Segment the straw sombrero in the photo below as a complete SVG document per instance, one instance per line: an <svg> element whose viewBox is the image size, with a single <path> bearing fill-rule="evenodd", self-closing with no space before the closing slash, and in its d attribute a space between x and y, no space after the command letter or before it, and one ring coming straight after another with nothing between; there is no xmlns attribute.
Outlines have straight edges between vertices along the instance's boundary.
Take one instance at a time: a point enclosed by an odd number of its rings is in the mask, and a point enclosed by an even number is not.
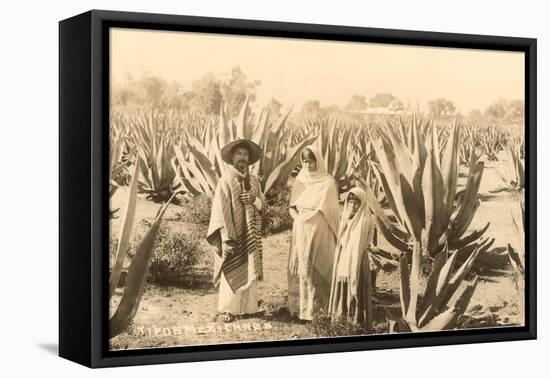
<svg viewBox="0 0 550 378"><path fill-rule="evenodd" d="M262 151L260 147L255 143L250 140L245 138L241 138L227 144L221 150L221 156L223 161L229 164L232 164L232 151L237 147L241 146L246 148L249 152L249 164L251 165L258 161L262 155Z"/></svg>

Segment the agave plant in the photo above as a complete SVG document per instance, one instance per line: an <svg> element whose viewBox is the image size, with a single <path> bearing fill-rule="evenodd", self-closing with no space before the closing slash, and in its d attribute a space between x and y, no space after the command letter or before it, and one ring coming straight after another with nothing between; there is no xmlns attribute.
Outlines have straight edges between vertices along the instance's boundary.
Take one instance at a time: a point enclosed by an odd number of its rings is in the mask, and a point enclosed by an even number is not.
<svg viewBox="0 0 550 378"><path fill-rule="evenodd" d="M505 149L506 157L502 162L504 168L504 172L497 171L505 185L496 189L491 192L512 191L517 192L525 190L525 165L523 160L521 157L521 146L512 140L510 140Z"/></svg>
<svg viewBox="0 0 550 378"><path fill-rule="evenodd" d="M377 218L378 229L397 250L411 252L416 242L422 243L422 251L433 258L447 245L450 250L460 249L478 240L485 232L490 224L465 236L467 230L480 203L477 196L483 170L483 162L471 163L464 191L459 193L457 189L458 173L458 139L459 127L456 121L451 130L449 140L443 152L440 152L437 134L432 128L423 140L419 125L413 118L411 150L399 138L392 127L387 127L374 144L377 158L379 162L375 171L395 220L390 219L377 201L372 200L370 205Z"/></svg>
<svg viewBox="0 0 550 378"><path fill-rule="evenodd" d="M479 152L477 135L478 129L476 126L473 125L468 127L463 127L460 134L461 138L459 150L459 164L468 167L471 163L473 161L477 163L481 156L480 152Z"/></svg>
<svg viewBox="0 0 550 378"><path fill-rule="evenodd" d="M407 256L402 255L400 259L400 295L401 317L397 318L388 313L390 332L422 332L444 330L454 328L458 319L464 314L475 291L478 281L478 277L467 283L466 287L457 297L455 294L469 272L477 256L487 250L492 244L494 240L476 244L464 262L456 270L458 251L450 254L447 248L438 253L434 259L433 268L422 293L421 273L423 255L421 242L416 242L413 248L411 268L409 268Z"/></svg>
<svg viewBox="0 0 550 378"><path fill-rule="evenodd" d="M125 114L119 114L111 118L111 127L115 134L123 135L124 141L122 152L122 161L120 160L119 172L113 171L112 180L120 185L126 184L129 180L128 168L134 164L138 165L140 172L140 180L138 184L139 193L146 193L148 199L158 202L166 201L179 188L179 183L175 181L176 176L170 160L174 157L173 147L181 137L181 116L171 111L162 111L151 110L147 112L142 112L129 116ZM117 155L112 152L112 157ZM114 141L116 146L116 137Z"/></svg>
<svg viewBox="0 0 550 378"><path fill-rule="evenodd" d="M148 274L151 262L155 240L164 214L171 201L171 197L159 210L150 228L140 243L134 256L128 268L127 276L121 299L116 310L109 321L109 337L112 338L125 330L131 322L138 309ZM124 260L126 256L130 243L130 236L134 222L137 198L137 190L139 178L139 169L137 163L134 170L129 188L129 193L119 235L115 259L110 276L109 289L109 299L111 299L120 280Z"/></svg>
<svg viewBox="0 0 550 378"><path fill-rule="evenodd" d="M419 125L413 117L410 147L406 145L395 132L394 127L387 127L378 142L374 144L379 162L378 177L396 221L392 222L380 205L372 192L367 189L367 200L377 219L377 225L388 241L403 253L400 259L400 270L401 284L400 293L402 314L401 318L394 318L389 314L392 331L422 331L448 329L464 313L477 284L476 278L457 299L451 302L453 295L470 269L476 257L490 247L493 241L479 239L488 226L467 236L463 236L474 215L477 201L476 197L484 163L471 164L466 189L457 202L458 158L458 144L459 126L457 121L450 130L446 147L440 152L438 133L432 129L423 137ZM423 295L421 295L422 268L425 260L433 258L433 268ZM454 266L459 254L468 256L456 271Z"/></svg>
<svg viewBox="0 0 550 378"><path fill-rule="evenodd" d="M494 161L498 160L498 154L503 150L506 143L507 136L505 132L501 128L497 126L491 126L480 130L479 137L479 143L482 150L487 157L488 160Z"/></svg>
<svg viewBox="0 0 550 378"><path fill-rule="evenodd" d="M146 116L142 115L135 120L136 137L137 141L136 144L139 148L137 163L141 172L138 190L143 193L147 193L147 198L157 202L163 202L172 197L175 191L181 186L176 180L176 174L171 162L175 155L174 149L175 139L172 134L174 126L173 124L174 120L170 113L163 113L150 111Z"/></svg>

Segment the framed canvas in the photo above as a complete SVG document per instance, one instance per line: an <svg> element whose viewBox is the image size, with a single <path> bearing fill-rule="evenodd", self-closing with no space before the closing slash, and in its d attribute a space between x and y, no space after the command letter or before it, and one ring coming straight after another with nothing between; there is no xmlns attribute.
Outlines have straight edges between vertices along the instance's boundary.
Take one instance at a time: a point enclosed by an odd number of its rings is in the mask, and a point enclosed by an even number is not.
<svg viewBox="0 0 550 378"><path fill-rule="evenodd" d="M100 367L531 339L536 338L536 39L380 29L93 10L60 22L60 70L60 175L59 355L90 367Z"/></svg>

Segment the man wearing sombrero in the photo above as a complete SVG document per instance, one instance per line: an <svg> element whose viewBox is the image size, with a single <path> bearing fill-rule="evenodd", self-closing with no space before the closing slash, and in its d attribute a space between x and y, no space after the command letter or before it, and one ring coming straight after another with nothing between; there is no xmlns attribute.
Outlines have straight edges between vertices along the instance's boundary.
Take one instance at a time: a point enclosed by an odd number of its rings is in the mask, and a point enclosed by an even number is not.
<svg viewBox="0 0 550 378"><path fill-rule="evenodd" d="M258 178L249 174L249 167L260 159L262 152L260 147L249 139L239 139L224 146L221 151L222 158L229 166L218 182L212 203L211 217L207 234L207 240L215 249L214 285L219 285L218 309L224 321L231 321L235 315L258 313L258 281L263 279L262 251L261 240L261 211L264 205Z"/></svg>

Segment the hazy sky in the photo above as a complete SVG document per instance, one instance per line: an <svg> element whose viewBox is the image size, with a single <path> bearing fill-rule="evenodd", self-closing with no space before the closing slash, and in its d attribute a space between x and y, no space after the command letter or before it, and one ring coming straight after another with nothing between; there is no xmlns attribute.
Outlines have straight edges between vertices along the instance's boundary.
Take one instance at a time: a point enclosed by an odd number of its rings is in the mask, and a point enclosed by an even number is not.
<svg viewBox="0 0 550 378"><path fill-rule="evenodd" d="M239 65L250 80L261 80L261 85L257 90L257 103L264 104L274 97L286 105L294 104L299 108L306 100L318 99L322 106L333 104L343 107L354 94L362 94L368 99L380 91L394 94L406 105L408 100L413 107L419 101L421 109L425 109L427 101L441 96L451 100L463 114L474 108L484 109L498 98L524 99L524 53L373 44L289 39L265 37L233 36L195 33L117 29L111 29L111 73L114 80L121 80L126 72L137 74L146 71L170 81L177 80L188 89L192 81L210 72L220 78L229 78L232 67Z"/></svg>

